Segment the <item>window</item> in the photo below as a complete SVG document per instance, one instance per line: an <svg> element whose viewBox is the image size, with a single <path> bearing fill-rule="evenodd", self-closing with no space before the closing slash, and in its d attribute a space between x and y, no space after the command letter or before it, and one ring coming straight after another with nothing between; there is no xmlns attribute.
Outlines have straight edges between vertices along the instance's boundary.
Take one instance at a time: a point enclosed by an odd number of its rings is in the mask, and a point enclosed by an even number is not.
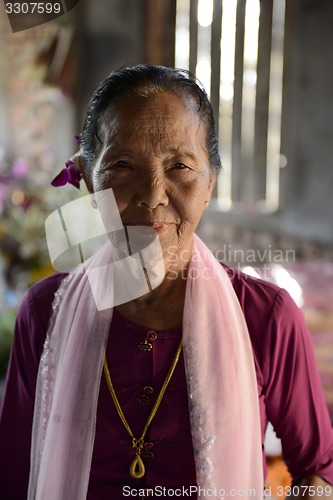
<svg viewBox="0 0 333 500"><path fill-rule="evenodd" d="M218 132L220 150L224 172L220 175L217 191L217 200L220 207L225 210L231 210L240 207L250 212L274 212L279 208L280 186L280 168L286 167L287 161L281 153L281 123L285 6L287 0L177 0L176 25L175 63L177 67L188 69L195 74L205 87L213 105Z"/></svg>

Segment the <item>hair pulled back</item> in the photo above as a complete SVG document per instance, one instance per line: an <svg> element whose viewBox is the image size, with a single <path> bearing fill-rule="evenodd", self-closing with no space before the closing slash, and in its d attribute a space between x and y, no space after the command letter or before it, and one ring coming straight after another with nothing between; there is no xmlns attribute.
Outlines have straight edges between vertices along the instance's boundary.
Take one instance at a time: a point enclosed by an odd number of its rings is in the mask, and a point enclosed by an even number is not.
<svg viewBox="0 0 333 500"><path fill-rule="evenodd" d="M168 67L141 64L131 67L127 67L114 71L103 81L97 87L88 106L84 122L80 145L83 174L88 178L100 146L102 142L99 136L99 121L104 112L111 106L115 104L120 96L137 94L145 97L162 92L168 91L184 99L195 101L199 118L203 122L206 129L206 148L211 165L218 173L221 169L221 163L218 148L218 144L212 108L207 95L202 86L195 81L195 77L186 70L168 68Z"/></svg>

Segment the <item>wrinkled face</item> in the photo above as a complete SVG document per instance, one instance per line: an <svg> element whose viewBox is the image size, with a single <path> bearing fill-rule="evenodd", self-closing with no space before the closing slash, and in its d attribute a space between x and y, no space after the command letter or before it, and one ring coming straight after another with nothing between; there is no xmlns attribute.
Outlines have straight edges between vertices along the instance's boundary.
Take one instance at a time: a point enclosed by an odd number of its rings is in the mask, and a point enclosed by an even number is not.
<svg viewBox="0 0 333 500"><path fill-rule="evenodd" d="M136 96L122 96L104 115L100 125L100 134L103 144L93 167L90 190L98 191L112 187L115 196L123 225L150 225L158 232L164 255L169 254L177 254L179 259L184 251L184 256L192 251L193 235L206 204L210 199L215 177L205 149L205 126L200 122L193 103L168 92L164 92L146 97Z"/></svg>

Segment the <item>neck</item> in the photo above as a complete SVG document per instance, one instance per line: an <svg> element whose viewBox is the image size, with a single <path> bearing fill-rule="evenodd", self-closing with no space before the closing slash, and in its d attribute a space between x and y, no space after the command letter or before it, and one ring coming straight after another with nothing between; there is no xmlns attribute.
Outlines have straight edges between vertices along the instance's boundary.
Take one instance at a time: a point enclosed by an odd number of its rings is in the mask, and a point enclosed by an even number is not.
<svg viewBox="0 0 333 500"><path fill-rule="evenodd" d="M143 296L139 298L121 305L117 307L120 313L128 319L136 323L155 329L168 329L178 326L182 323L182 319L185 296L187 267L183 272L176 275L172 273L168 273L162 283L155 289Z"/></svg>

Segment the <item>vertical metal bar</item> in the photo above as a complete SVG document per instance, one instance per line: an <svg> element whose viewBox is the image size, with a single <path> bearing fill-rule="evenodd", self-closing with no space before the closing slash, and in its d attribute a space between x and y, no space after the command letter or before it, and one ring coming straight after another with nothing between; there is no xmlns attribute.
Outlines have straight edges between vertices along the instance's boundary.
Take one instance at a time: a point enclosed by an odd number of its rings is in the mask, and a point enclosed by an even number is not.
<svg viewBox="0 0 333 500"><path fill-rule="evenodd" d="M11 151L12 143L10 129L11 128L8 98L6 99L8 81L7 66L6 42L5 25L5 18L1 11L0 16L0 105L1 109L0 118L0 155L1 157L5 151L1 149L6 146L7 151ZM5 162L0 162L0 174L4 166Z"/></svg>
<svg viewBox="0 0 333 500"><path fill-rule="evenodd" d="M170 20L169 24L168 22L167 38L165 41L168 47L166 58L166 64L172 67L176 66L175 65L175 44L176 14L176 0L170 0L168 9L167 13Z"/></svg>
<svg viewBox="0 0 333 500"><path fill-rule="evenodd" d="M299 68L295 68L295 57L294 48L295 40L298 39L299 33L295 31L295 27L301 28L296 21L299 17L301 7L299 3L291 2L286 2L285 23L285 36L283 54L283 84L282 107L281 138L281 150L288 158L288 163L292 165L294 161L292 154L296 152L294 147L295 119L298 115L294 113L294 120L289 119L293 114L293 106L295 106L294 94L297 90L292 83L294 80L295 70L297 72ZM280 179L279 207L283 210L287 210L294 205L296 189L299 184L299 172L294 168L286 168L282 169ZM302 64L301 60L297 59L298 65Z"/></svg>
<svg viewBox="0 0 333 500"><path fill-rule="evenodd" d="M257 87L256 99L255 122L254 160L254 200L266 200L267 154L267 141L268 123L269 101L270 69L271 56L272 26L273 0L261 1L260 10L259 38L258 43Z"/></svg>
<svg viewBox="0 0 333 500"><path fill-rule="evenodd" d="M160 15L161 3L159 0L146 0L146 13L147 17L146 40L146 55L147 61L151 64L162 64L161 59L161 52L162 48L161 37Z"/></svg>
<svg viewBox="0 0 333 500"><path fill-rule="evenodd" d="M244 58L244 46L245 22L246 0L238 0L237 8L236 23L235 61L234 99L233 104L232 138L232 178L231 185L232 201L237 202L241 201L242 158L241 147L242 123L242 100L243 80Z"/></svg>
<svg viewBox="0 0 333 500"><path fill-rule="evenodd" d="M198 0L190 0L190 48L189 67L190 73L191 71L194 75L196 71L197 59L197 52L198 30L198 23L197 19L198 15Z"/></svg>
<svg viewBox="0 0 333 500"><path fill-rule="evenodd" d="M146 38L146 58L149 63L170 66L174 66L175 50L175 26L176 4L176 0L170 0L166 2L163 0L146 0L146 15L147 19Z"/></svg>
<svg viewBox="0 0 333 500"><path fill-rule="evenodd" d="M216 129L218 135L219 115L220 87L221 53L222 16L222 0L214 0L213 13L213 18L211 30L211 102L214 114Z"/></svg>

